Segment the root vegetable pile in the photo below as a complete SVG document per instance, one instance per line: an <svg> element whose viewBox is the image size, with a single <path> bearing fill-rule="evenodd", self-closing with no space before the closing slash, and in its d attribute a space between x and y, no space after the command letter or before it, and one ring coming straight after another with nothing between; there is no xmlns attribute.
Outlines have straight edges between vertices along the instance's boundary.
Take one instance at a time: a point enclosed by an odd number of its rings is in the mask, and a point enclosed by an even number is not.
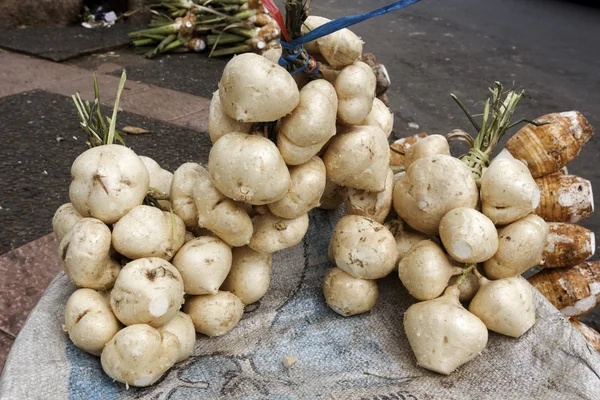
<svg viewBox="0 0 600 400"><path fill-rule="evenodd" d="M573 293L564 293L554 301L566 316L581 315L600 301L594 263L582 263L595 253L594 233L573 223L590 214L593 206L589 181L559 171L574 157L593 133L584 117L576 112L551 114L530 122L510 139L505 149L492 159L492 151L506 131L521 122L511 123L512 114L523 93L505 92L498 82L486 104L481 123L477 123L459 100L455 98L479 132L475 138L458 129L445 136L420 134L399 141L382 150L368 135L366 126L345 127L332 139L324 157L330 184L335 184L335 194L344 198L347 214L335 226L329 249L329 260L337 265L324 277L323 290L327 304L339 315L349 316L370 311L376 304L378 296L376 280L390 274L395 268L404 287L418 301L404 313L404 329L419 366L442 374L448 374L479 355L486 347L489 331L516 338L525 334L535 323L536 316L532 286L520 275L534 266L577 267L569 276L562 274L560 279L572 278ZM531 282L547 295L558 288L557 277L548 278L550 271L531 277ZM458 158L451 156L449 140L465 140L471 147L468 153ZM376 158L390 160L389 177L383 186ZM596 344L599 336L577 321L574 325ZM358 99L348 104L358 108L365 97L346 90ZM341 179L337 171L353 171L352 177ZM338 113L338 123L352 121ZM363 150L367 145L371 157L362 158ZM365 123L365 125L383 127L384 123ZM590 293L574 298L588 288Z"/></svg>
<svg viewBox="0 0 600 400"><path fill-rule="evenodd" d="M593 263L584 263L595 251L594 233L572 223L590 214L593 204L589 182L560 172L593 134L586 120L577 112L551 114L530 122L509 140L505 150L492 160L492 151L504 133L522 121L511 123L512 114L523 93L507 92L496 82L479 125L456 97L478 132L475 138L460 130L445 136L420 134L389 147L393 115L380 98L388 73L374 69L374 58L362 55L362 41L347 28L307 44L308 53L283 48L282 59L297 51L285 67L252 52L236 56L227 64L210 104L209 133L212 143L207 166L188 161L173 172L113 141L122 140L115 129L118 100L126 78L123 74L112 118L101 117L97 102L91 105L73 96L91 147L74 160L69 194L71 202L58 208L52 222L59 243L59 255L65 272L78 287L66 305L64 327L75 346L101 358L102 369L114 380L133 386L150 386L174 365L193 355L196 332L209 337L226 335L242 320L245 307L269 294L273 253L300 244L309 229L309 212L316 207L330 210L344 204L348 215L341 218L332 232L328 257L334 266L324 274L322 290L327 305L345 318L374 309L379 296L377 281L394 272L417 302L404 313L404 329L419 366L447 375L485 350L489 330L518 339L536 323L532 286L519 275L533 266L575 267L580 275L594 280ZM289 17L287 29L292 39L327 22L325 18L311 17L302 24ZM456 139L470 143L470 152L458 158L451 155L449 141ZM580 299L569 305L565 297L564 314L576 315L590 300ZM540 277L536 285L553 288ZM558 148L569 154L555 156ZM308 73L294 75L309 66Z"/></svg>

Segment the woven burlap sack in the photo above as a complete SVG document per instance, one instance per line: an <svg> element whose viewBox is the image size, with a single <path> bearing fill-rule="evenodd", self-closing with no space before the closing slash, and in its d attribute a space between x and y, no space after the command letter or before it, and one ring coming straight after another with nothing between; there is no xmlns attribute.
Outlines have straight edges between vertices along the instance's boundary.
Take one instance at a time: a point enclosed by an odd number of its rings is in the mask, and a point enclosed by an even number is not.
<svg viewBox="0 0 600 400"><path fill-rule="evenodd" d="M349 318L340 317L325 305L321 289L322 280L330 265L327 260L327 248L333 226L339 215L318 210L311 213L309 233L299 246L274 254L272 284L268 294L258 303L248 307L240 324L227 336L210 339L199 334L193 357L171 369L157 384L149 388L129 388L108 378L102 371L99 360L74 347L62 329L64 304L75 288L63 274L57 277L30 316L12 349L0 382L0 398L4 400L31 399L286 399L410 399L414 400L437 399L542 399L547 400L600 399L600 358L581 335L536 291L537 324L519 340L491 333L487 347L481 355L449 376L444 376L418 368L404 333L402 322L403 313L414 301L403 288L396 274L380 281L380 298L373 312ZM288 370L282 363L284 356L295 356L298 362Z"/></svg>

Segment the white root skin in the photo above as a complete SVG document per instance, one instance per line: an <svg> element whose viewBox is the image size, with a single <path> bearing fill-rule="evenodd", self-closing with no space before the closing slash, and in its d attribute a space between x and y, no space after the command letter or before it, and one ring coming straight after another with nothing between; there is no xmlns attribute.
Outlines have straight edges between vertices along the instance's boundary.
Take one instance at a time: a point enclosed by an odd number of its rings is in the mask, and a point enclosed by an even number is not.
<svg viewBox="0 0 600 400"><path fill-rule="evenodd" d="M186 230L183 220L174 213L163 211L151 206L141 205L132 209L114 225L112 235L112 243L115 249L121 254L132 260L147 257L159 257L170 261L184 243Z"/></svg>
<svg viewBox="0 0 600 400"><path fill-rule="evenodd" d="M482 211L487 216L497 225L505 225L515 221L534 211L540 203L540 191L530 172L524 163L513 158L506 149L494 159L481 178L481 189Z"/></svg>
<svg viewBox="0 0 600 400"><path fill-rule="evenodd" d="M240 122L260 122L275 121L292 112L299 102L299 90L294 80L287 70L263 57L253 53L246 53L234 57L227 63L219 84L219 95L223 109L228 116Z"/></svg>
<svg viewBox="0 0 600 400"><path fill-rule="evenodd" d="M143 163L148 171L149 175L149 187L157 189L167 196L169 196L170 192L171 185L173 178L173 173L170 172L162 168L156 161L149 157L143 156L138 156Z"/></svg>
<svg viewBox="0 0 600 400"><path fill-rule="evenodd" d="M498 279L511 277L519 275L535 265L541 265L543 261L543 252L549 231L549 226L543 219L536 215L531 214L503 228L498 231L499 241L498 250L495 255L484 263L484 270L488 278L493 279Z"/></svg>
<svg viewBox="0 0 600 400"><path fill-rule="evenodd" d="M375 192L384 191L389 168L390 153L386 136L378 127L368 126L357 126L351 128L343 134L334 136L331 141L323 157L327 172L327 178L338 185Z"/></svg>
<svg viewBox="0 0 600 400"><path fill-rule="evenodd" d="M96 356L100 356L105 346L123 326L120 323L113 314L108 301L103 295L94 290L84 288L76 291L70 296L65 308L64 330L68 333L71 340L75 346L87 352Z"/></svg>
<svg viewBox="0 0 600 400"><path fill-rule="evenodd" d="M442 219L439 226L440 237L445 248L452 257L456 260L465 263L477 263L485 261L493 257L498 249L498 234L493 222L487 217L475 209L462 207L449 211Z"/></svg>
<svg viewBox="0 0 600 400"><path fill-rule="evenodd" d="M149 187L149 173L140 158L130 149L121 145L102 145L87 150L78 156L71 167L72 181L69 190L69 197L72 204L79 214L85 217L94 217L107 224L115 223L132 208L142 203Z"/></svg>
<svg viewBox="0 0 600 400"><path fill-rule="evenodd" d="M393 198L393 206L398 215L414 229L429 235L437 235L440 221L447 212L455 208L464 207L475 208L479 197L477 185L469 168L461 161L456 158L446 155L436 155L419 159L412 163L404 176L397 181L394 187Z"/></svg>
<svg viewBox="0 0 600 400"><path fill-rule="evenodd" d="M380 99L376 98L373 101L373 105L371 111L367 116L361 125L365 125L376 126L380 128L386 135L389 138L393 130L393 121L394 123L393 115L388 108Z"/></svg>
<svg viewBox="0 0 600 400"><path fill-rule="evenodd" d="M192 232L188 231L186 231L185 236L184 244L187 243L195 238L194 234Z"/></svg>
<svg viewBox="0 0 600 400"><path fill-rule="evenodd" d="M307 146L299 146L295 144L283 134L280 132L277 136L277 147L286 164L292 166L300 165L306 163L314 156L321 152L325 145L326 146L330 139L327 139L322 142Z"/></svg>
<svg viewBox="0 0 600 400"><path fill-rule="evenodd" d="M344 68L338 75L335 81L334 85L338 98L338 108L337 115L340 122L349 125L355 125L361 123L368 116L372 109L375 96L376 82L376 78L371 68L366 64L360 61Z"/></svg>
<svg viewBox="0 0 600 400"><path fill-rule="evenodd" d="M215 143L209 153L208 169L216 188L226 196L236 201L240 201L256 205L268 204L278 200L285 196L290 186L290 174L283 158L275 145L266 137L235 132L224 136Z"/></svg>
<svg viewBox="0 0 600 400"><path fill-rule="evenodd" d="M232 266L229 274L223 284L222 289L230 292L239 298L245 304L251 304L261 299L266 293L270 284L272 264L272 258L271 254L260 253L246 246L233 249L233 257Z"/></svg>
<svg viewBox="0 0 600 400"><path fill-rule="evenodd" d="M168 332L176 336L179 342L179 353L176 362L181 362L193 355L196 338L195 328L192 320L190 316L180 311L179 310L170 321L158 329L162 334Z"/></svg>
<svg viewBox="0 0 600 400"><path fill-rule="evenodd" d="M358 189L348 188L346 192L345 206L348 213L368 217L382 224L390 212L392 205L393 179L394 175L391 169L388 169L388 173L385 184L384 190L380 192L370 192Z"/></svg>
<svg viewBox="0 0 600 400"><path fill-rule="evenodd" d="M306 163L290 169L290 177L291 183L288 193L281 199L268 205L269 210L274 214L283 218L293 219L307 213L312 209L317 207L325 189L326 181L326 169L324 163L320 158L315 156Z"/></svg>
<svg viewBox="0 0 600 400"><path fill-rule="evenodd" d="M283 134L292 142L296 145L302 147L310 146L322 143L332 137L336 132L336 118L338 106L338 102L337 95L334 88L330 83L323 79L318 79L310 82L303 87L300 91L300 101L297 107L288 115L282 118L278 130L278 134Z"/></svg>
<svg viewBox="0 0 600 400"><path fill-rule="evenodd" d="M229 292L224 291L220 291L215 295L206 295L192 296L187 300L183 311L192 318L196 331L210 337L222 336L231 331L239 321L243 315L244 305L238 297Z"/></svg>
<svg viewBox="0 0 600 400"><path fill-rule="evenodd" d="M83 218L75 209L71 203L65 203L58 208L55 213L52 220L53 231L54 231L56 238L59 243L67 233L77 222Z"/></svg>
<svg viewBox="0 0 600 400"><path fill-rule="evenodd" d="M479 280L475 274L469 273L462 281L461 283L457 284L457 282L461 275L456 275L451 277L448 284L451 286L456 285L460 292L459 299L460 303L466 303L471 301L478 291L480 287Z"/></svg>
<svg viewBox="0 0 600 400"><path fill-rule="evenodd" d="M232 264L232 250L225 242L218 238L205 236L196 238L185 244L179 251L173 260L173 265L177 268L181 275L183 280L185 293L193 295L210 294L216 294L230 271Z"/></svg>
<svg viewBox="0 0 600 400"><path fill-rule="evenodd" d="M121 269L119 263L111 258L111 233L108 227L102 222L93 218L81 218L64 237L59 245L58 254L62 262L62 268L76 286L98 290L104 290L112 287Z"/></svg>
<svg viewBox="0 0 600 400"><path fill-rule="evenodd" d="M118 332L106 346L101 355L102 368L109 377L130 386L141 387L151 386L170 368L175 364L179 354L180 344L176 336L169 332L161 332L145 323L127 327Z"/></svg>
<svg viewBox="0 0 600 400"><path fill-rule="evenodd" d="M345 192L346 188L336 184L326 177L326 183L325 188L320 200L320 204L318 208L330 210L336 209L339 205L343 203L345 196Z"/></svg>
<svg viewBox="0 0 600 400"><path fill-rule="evenodd" d="M331 309L340 315L345 316L350 316L367 312L373 309L377 301L379 294L376 281L356 278L340 269L335 267L329 271L325 277L323 285L323 291L326 302Z"/></svg>
<svg viewBox="0 0 600 400"><path fill-rule="evenodd" d="M234 132L250 133L252 129L252 123L239 122L227 115L223 109L219 95L219 91L215 91L213 94L210 105L208 123L208 131L212 143L214 143L223 136L229 133Z"/></svg>
<svg viewBox="0 0 600 400"><path fill-rule="evenodd" d="M266 50L260 55L266 58L270 61L277 64L282 54L282 47L280 46L276 46L278 47L273 47ZM298 74L294 76L302 76L302 74Z"/></svg>
<svg viewBox="0 0 600 400"><path fill-rule="evenodd" d="M110 294L111 307L115 315L124 325L147 324L153 327L159 327L170 321L180 308L184 301L183 281L180 274L176 268L166 260L154 258L144 258L132 261L124 266L120 273Z"/></svg>
<svg viewBox="0 0 600 400"><path fill-rule="evenodd" d="M398 255L394 238L390 231L381 224L369 218L353 215L346 215L338 221L334 229L331 240L331 247L336 266L356 278L371 279L378 279L384 277L394 270Z"/></svg>
<svg viewBox="0 0 600 400"><path fill-rule="evenodd" d="M198 224L202 227L206 228L215 234L229 245L234 247L243 246L249 243L253 231L252 222L242 203L235 202L224 195L213 185L210 175L204 168L201 168L194 184L192 193L195 206L198 216Z"/></svg>
<svg viewBox="0 0 600 400"><path fill-rule="evenodd" d="M181 218L188 229L191 230L198 227L198 211L194 202L193 193L194 184L196 180L205 169L200 164L194 163L184 163L175 171L170 190L170 197L173 207L173 211Z"/></svg>
<svg viewBox="0 0 600 400"><path fill-rule="evenodd" d="M483 277L480 278L480 289L471 301L468 309L483 321L489 330L505 335L517 338L524 334L534 325L536 320L534 299L531 285L521 276L490 281Z"/></svg>
<svg viewBox="0 0 600 400"><path fill-rule="evenodd" d="M407 149L404 160L404 165L406 169L414 162L419 159L441 154L450 156L450 151L448 142L444 136L440 135L429 135L416 142Z"/></svg>
<svg viewBox="0 0 600 400"><path fill-rule="evenodd" d="M307 213L293 219L286 219L276 216L270 212L254 217L253 223L254 229L252 237L248 245L250 248L263 253L273 253L296 245L300 243L304 237L308 229L309 219Z"/></svg>
<svg viewBox="0 0 600 400"><path fill-rule="evenodd" d="M430 239L429 236L422 233L411 230L402 220L390 220L384 224L394 236L396 243L396 247L398 251L398 262L401 261L411 248L419 242Z"/></svg>
<svg viewBox="0 0 600 400"><path fill-rule="evenodd" d="M304 48L311 54L320 53L328 64L337 69L353 64L359 59L362 53L363 43L360 38L347 28L344 28L323 37L307 43ZM305 21L301 29L303 35L312 30L330 21L329 19L317 16L309 16Z"/></svg>
<svg viewBox="0 0 600 400"><path fill-rule="evenodd" d="M410 294L418 300L430 300L436 298L442 294L448 285L450 277L462 273L461 268L455 267L449 262L442 248L430 240L425 240L414 245L402 259L398 265L398 272L401 281Z"/></svg>
<svg viewBox="0 0 600 400"><path fill-rule="evenodd" d="M446 375L478 356L484 350L488 340L488 330L482 321L463 307L458 300L459 292L456 287L449 287L443 296L435 299L414 304L408 308L404 315L404 329L419 366Z"/></svg>

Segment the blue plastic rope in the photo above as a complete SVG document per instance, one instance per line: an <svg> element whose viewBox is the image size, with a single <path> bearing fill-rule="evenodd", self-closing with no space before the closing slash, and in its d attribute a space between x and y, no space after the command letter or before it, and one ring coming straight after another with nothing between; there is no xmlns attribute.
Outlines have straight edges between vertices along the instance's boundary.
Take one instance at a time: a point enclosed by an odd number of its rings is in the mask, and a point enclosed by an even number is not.
<svg viewBox="0 0 600 400"><path fill-rule="evenodd" d="M304 35L297 38L289 42L280 41L283 48L293 51L303 50L296 53L285 56L281 56L279 60L280 65L285 66L290 64L302 54L306 53L306 62L304 66L295 71L290 72L293 74L303 71L308 67L309 59L308 55L302 47L305 43L309 42L328 35L332 33L364 21L374 17L386 14L390 12L404 8L419 2L421 0L401 0L394 3L373 11L366 13L343 17L330 21L323 25L318 27ZM317 73L316 69L311 73Z"/></svg>

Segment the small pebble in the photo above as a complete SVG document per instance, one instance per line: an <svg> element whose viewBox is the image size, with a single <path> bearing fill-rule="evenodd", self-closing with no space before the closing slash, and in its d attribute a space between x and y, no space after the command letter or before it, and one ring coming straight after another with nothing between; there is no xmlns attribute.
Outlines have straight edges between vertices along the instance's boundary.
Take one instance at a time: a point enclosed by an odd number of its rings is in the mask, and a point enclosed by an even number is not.
<svg viewBox="0 0 600 400"><path fill-rule="evenodd" d="M296 363L297 359L295 356L285 356L282 361L285 368L290 368Z"/></svg>

